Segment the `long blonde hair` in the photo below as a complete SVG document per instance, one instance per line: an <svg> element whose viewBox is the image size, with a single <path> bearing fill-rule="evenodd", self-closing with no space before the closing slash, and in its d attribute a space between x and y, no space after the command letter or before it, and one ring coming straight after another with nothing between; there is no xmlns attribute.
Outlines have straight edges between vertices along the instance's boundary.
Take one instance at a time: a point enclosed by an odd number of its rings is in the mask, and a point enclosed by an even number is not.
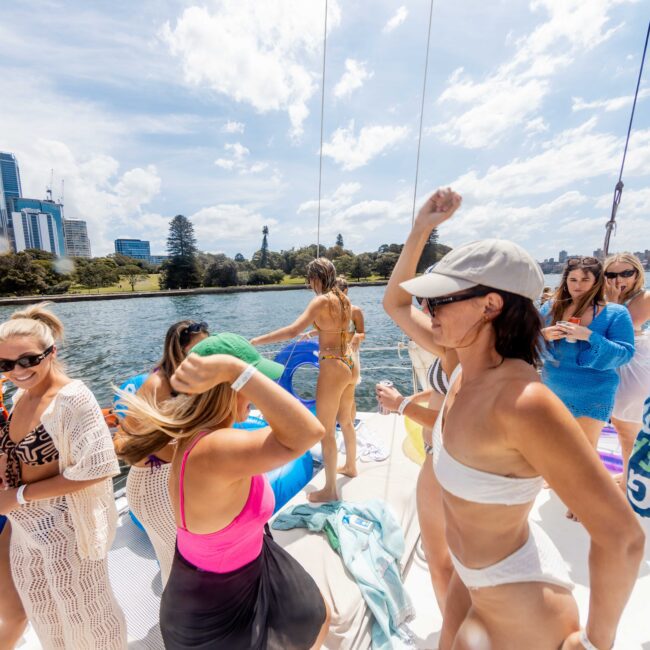
<svg viewBox="0 0 650 650"><path fill-rule="evenodd" d="M625 293L620 296L621 302L624 302L641 290L645 289L646 284L644 268L636 255L628 252L624 252L611 255L604 261L604 272L606 272L611 265L617 263L623 263L631 265L637 272L635 281L632 287L628 288Z"/></svg>
<svg viewBox="0 0 650 650"><path fill-rule="evenodd" d="M167 444L173 440L183 441L191 439L200 432L213 430L231 425L235 419L237 396L228 383L222 383L201 394L175 396L161 403L157 403L154 395L139 396L119 389L115 389L120 401L128 408L128 419L122 422L122 427L115 439L116 452L120 458L132 464L163 448Z"/></svg>
<svg viewBox="0 0 650 650"><path fill-rule="evenodd" d="M323 257L312 260L307 267L307 279L310 281L318 280L320 284L322 294L332 293L338 299L341 310L341 315L344 319L346 323L346 328L351 316L351 304L348 298L341 289L337 282L337 277L335 265L328 259ZM333 317L337 317L332 313L332 305L330 302L330 312Z"/></svg>
<svg viewBox="0 0 650 650"><path fill-rule="evenodd" d="M58 342L62 342L64 337L64 327L60 319L47 308L52 303L42 302L12 313L9 319L0 325L0 343L16 337L31 337L36 339L44 350ZM55 368L62 369L62 363L53 357L52 363Z"/></svg>
<svg viewBox="0 0 650 650"><path fill-rule="evenodd" d="M568 289L568 275L572 272L578 270L592 273L595 278L594 286L578 300L574 316L580 317L590 304L600 305L605 304L604 292L605 288L603 266L599 260L593 257L584 257L580 258L572 258L568 260L563 271L561 282L555 293L551 310L552 325L561 319L566 308L571 303L572 299Z"/></svg>

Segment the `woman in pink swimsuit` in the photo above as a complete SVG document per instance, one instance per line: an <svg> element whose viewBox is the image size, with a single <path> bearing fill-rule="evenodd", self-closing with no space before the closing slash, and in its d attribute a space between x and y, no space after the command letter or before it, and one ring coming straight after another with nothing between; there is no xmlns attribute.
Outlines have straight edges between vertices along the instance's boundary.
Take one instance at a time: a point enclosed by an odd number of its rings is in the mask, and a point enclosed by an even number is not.
<svg viewBox="0 0 650 650"><path fill-rule="evenodd" d="M177 526L177 550L161 603L161 631L167 650L195 649L260 650L268 648L298 649L320 648L328 629L328 611L319 589L303 568L283 549L272 540L267 524L274 510L274 495L264 474L298 457L322 438L324 430L318 420L293 397L273 382L284 371L281 365L265 359L242 337L228 333L209 337L195 346L173 376L170 384L181 395L162 402L123 393L121 397L128 406L131 424L128 433L142 450L142 442L151 436L152 446L159 445L160 432L177 441L171 468L169 485ZM271 426L257 431L235 429L232 424L246 420L253 400Z"/></svg>

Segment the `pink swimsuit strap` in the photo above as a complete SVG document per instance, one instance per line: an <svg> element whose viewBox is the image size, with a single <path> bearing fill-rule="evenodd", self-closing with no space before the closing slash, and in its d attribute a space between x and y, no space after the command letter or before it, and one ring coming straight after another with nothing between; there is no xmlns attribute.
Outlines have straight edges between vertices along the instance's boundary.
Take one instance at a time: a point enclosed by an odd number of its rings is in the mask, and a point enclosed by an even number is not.
<svg viewBox="0 0 650 650"><path fill-rule="evenodd" d="M184 505L184 477L186 464L189 454L196 445L208 432L204 431L199 433L196 439L191 444L188 449L184 452L181 464L179 478L179 507L181 520L183 529L187 530Z"/></svg>

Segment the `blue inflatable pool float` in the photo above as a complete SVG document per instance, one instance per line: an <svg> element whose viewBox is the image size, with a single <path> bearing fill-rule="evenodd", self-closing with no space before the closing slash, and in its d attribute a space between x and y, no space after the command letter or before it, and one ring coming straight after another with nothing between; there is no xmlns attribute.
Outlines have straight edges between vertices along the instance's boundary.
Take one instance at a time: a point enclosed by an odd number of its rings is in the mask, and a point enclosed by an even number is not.
<svg viewBox="0 0 650 650"><path fill-rule="evenodd" d="M133 394L134 394L142 387L149 375L149 373L142 373L128 379L119 386L119 390ZM113 398L113 405L115 414L119 417L123 417L127 410L127 406L119 402L119 397L116 393Z"/></svg>
<svg viewBox="0 0 650 650"><path fill-rule="evenodd" d="M284 388L293 395L305 406L311 410L315 408L315 399L306 400L297 395L293 388L293 377L298 368L307 365L313 366L319 369L319 342L310 340L308 341L299 341L295 343L291 343L281 350L276 356L274 360L279 363L283 364L286 369L278 381L279 385Z"/></svg>
<svg viewBox="0 0 650 650"><path fill-rule="evenodd" d="M308 450L301 456L283 466L270 471L266 475L269 480L275 496L275 506L274 513L280 509L312 479L314 471L313 458ZM234 424L235 428L251 430L255 430L268 426L267 422L261 418L251 415L245 422Z"/></svg>

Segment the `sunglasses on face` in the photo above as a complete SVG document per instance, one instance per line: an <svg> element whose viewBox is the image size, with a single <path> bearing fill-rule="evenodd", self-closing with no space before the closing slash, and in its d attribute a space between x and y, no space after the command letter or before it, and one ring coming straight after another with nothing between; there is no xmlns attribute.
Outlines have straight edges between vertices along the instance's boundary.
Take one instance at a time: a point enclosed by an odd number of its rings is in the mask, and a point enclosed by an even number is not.
<svg viewBox="0 0 650 650"><path fill-rule="evenodd" d="M486 295L492 290L487 289L472 291L467 293L435 298L424 298L423 300L430 315L434 316L435 309L440 306L468 300L477 297Z"/></svg>
<svg viewBox="0 0 650 650"><path fill-rule="evenodd" d="M0 359L0 372L3 373L11 372L15 367L17 365L24 369L34 367L40 364L47 356L51 354L54 348L54 344L38 355L27 355L15 360Z"/></svg>
<svg viewBox="0 0 650 650"><path fill-rule="evenodd" d="M566 263L569 268L573 267L582 266L596 266L600 265L600 261L597 258L589 256L584 257L577 257L568 259Z"/></svg>
<svg viewBox="0 0 650 650"><path fill-rule="evenodd" d="M192 336L200 332L209 333L208 324L205 322L198 323L193 323L182 330L179 337L180 346L184 346L188 344Z"/></svg>
<svg viewBox="0 0 650 650"><path fill-rule="evenodd" d="M603 273L607 279L614 279L619 276L623 278L630 278L636 275L637 271L634 269L629 269L619 272L614 272L610 271Z"/></svg>

